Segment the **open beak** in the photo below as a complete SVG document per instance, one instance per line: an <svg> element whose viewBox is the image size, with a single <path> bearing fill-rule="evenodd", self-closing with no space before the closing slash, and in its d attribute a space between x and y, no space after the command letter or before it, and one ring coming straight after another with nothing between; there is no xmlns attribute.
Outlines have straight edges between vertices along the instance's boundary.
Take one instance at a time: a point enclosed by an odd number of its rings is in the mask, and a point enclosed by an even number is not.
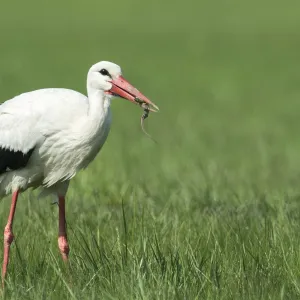
<svg viewBox="0 0 300 300"><path fill-rule="evenodd" d="M121 76L119 76L119 77L110 81L112 83L112 87L110 91L109 92L110 94L119 96L143 107L144 107L145 104L148 105L149 110L153 112L155 112L159 111L159 108L145 96Z"/></svg>

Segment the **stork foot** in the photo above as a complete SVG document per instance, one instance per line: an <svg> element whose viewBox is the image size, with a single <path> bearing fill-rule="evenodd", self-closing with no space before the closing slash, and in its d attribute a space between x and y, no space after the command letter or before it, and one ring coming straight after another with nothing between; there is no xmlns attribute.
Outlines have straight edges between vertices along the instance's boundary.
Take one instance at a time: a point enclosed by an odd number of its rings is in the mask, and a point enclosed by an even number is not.
<svg viewBox="0 0 300 300"><path fill-rule="evenodd" d="M69 249L70 251L69 246L67 238L66 227L65 208L65 197L63 196L59 196L59 225L58 244L60 252L64 261L67 261L68 259Z"/></svg>
<svg viewBox="0 0 300 300"><path fill-rule="evenodd" d="M6 275L7 271L7 267L9 262L10 244L11 245L14 239L14 237L11 226L7 225L6 226L4 232L4 254L2 270L2 286L4 289L4 282Z"/></svg>
<svg viewBox="0 0 300 300"><path fill-rule="evenodd" d="M8 266L9 261L10 247L14 239L14 236L12 230L13 221L19 192L18 190L13 193L12 197L12 201L9 215L7 225L5 226L4 233L4 255L2 269L2 286L4 289L4 284Z"/></svg>
<svg viewBox="0 0 300 300"><path fill-rule="evenodd" d="M70 249L69 250L69 245L67 240L67 236L65 235L59 235L58 240L58 244L61 255L64 261L66 261L68 260L68 256Z"/></svg>

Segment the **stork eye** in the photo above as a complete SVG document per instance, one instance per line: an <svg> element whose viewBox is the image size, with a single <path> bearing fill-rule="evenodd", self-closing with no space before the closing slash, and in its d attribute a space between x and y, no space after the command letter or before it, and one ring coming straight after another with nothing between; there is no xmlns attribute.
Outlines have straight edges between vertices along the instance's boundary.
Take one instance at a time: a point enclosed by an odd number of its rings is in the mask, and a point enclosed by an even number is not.
<svg viewBox="0 0 300 300"><path fill-rule="evenodd" d="M105 69L101 69L100 72L102 75L106 76L110 76L109 72Z"/></svg>

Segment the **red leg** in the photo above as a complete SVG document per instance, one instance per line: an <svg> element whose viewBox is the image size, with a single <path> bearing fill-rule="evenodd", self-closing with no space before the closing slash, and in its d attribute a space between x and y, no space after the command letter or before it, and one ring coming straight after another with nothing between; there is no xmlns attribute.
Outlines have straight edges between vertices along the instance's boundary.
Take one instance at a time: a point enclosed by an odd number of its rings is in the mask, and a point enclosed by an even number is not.
<svg viewBox="0 0 300 300"><path fill-rule="evenodd" d="M14 216L17 202L18 198L19 191L18 190L13 193L12 197L12 201L9 215L7 224L6 225L4 231L4 256L2 270L2 285L4 288L4 281L6 276L8 263L9 263L9 260L10 246L13 241L14 237L12 230Z"/></svg>
<svg viewBox="0 0 300 300"><path fill-rule="evenodd" d="M67 237L66 228L65 209L65 199L63 196L59 196L59 231L58 244L63 260L66 261L68 260L69 248Z"/></svg>

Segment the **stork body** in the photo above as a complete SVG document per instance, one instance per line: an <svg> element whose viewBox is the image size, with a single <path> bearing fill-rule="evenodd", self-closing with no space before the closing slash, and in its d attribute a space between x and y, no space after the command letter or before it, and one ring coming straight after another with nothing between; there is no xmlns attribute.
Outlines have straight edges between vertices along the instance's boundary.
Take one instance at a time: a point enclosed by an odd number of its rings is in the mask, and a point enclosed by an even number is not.
<svg viewBox="0 0 300 300"><path fill-rule="evenodd" d="M110 62L100 62L91 67L88 74L87 83L87 97L75 91L66 89L43 89L25 93L3 103L0 107L0 197L12 192L12 202L8 221L4 231L4 256L2 272L3 286L8 266L10 246L13 240L12 225L19 193L30 187L42 187L44 194L57 194L59 206L59 235L58 242L60 251L64 260L68 258L69 249L65 225L65 199L70 179L75 176L78 171L86 167L94 159L104 143L109 133L111 121L110 104L111 96L118 96L133 102L137 97L149 105L157 108L153 103L137 90L122 77L120 67Z"/></svg>
<svg viewBox="0 0 300 300"><path fill-rule="evenodd" d="M30 187L43 186L46 193L53 192L64 195L67 190L69 180L81 169L86 167L95 157L104 143L109 132L111 119L110 106L110 98L102 97L96 92L88 98L81 94L71 90L63 89L44 89L22 94L0 105L0 147L4 159L0 161L0 193L1 197L16 190L23 191ZM24 157L19 159L19 164L17 161L20 155Z"/></svg>

